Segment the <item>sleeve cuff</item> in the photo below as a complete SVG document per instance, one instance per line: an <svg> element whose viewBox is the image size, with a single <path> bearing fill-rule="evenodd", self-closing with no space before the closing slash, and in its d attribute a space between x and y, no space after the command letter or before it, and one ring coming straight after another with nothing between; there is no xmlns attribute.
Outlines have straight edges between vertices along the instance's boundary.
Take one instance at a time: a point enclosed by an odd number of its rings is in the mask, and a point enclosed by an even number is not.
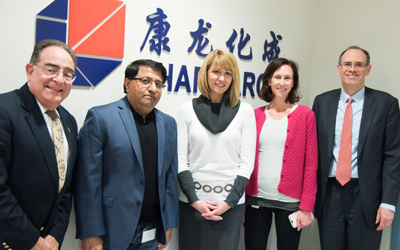
<svg viewBox="0 0 400 250"><path fill-rule="evenodd" d="M235 205L236 206L240 199L243 195L244 191L248 181L248 178L238 175L235 180L231 191L228 195L225 201L232 209Z"/></svg>
<svg viewBox="0 0 400 250"><path fill-rule="evenodd" d="M394 212L395 212L396 208L394 205L391 205L386 203L382 203L381 202L380 207L388 209Z"/></svg>
<svg viewBox="0 0 400 250"><path fill-rule="evenodd" d="M196 194L195 190L194 181L191 172L188 170L187 170L180 172L178 175L179 183L182 190L186 196L190 204L194 203L195 201L199 200Z"/></svg>

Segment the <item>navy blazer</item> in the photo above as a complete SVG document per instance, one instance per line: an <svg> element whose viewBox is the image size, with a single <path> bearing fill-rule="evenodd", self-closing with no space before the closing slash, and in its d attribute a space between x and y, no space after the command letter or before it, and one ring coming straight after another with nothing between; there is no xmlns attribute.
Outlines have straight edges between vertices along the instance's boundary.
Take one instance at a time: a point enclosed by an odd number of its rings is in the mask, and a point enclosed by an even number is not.
<svg viewBox="0 0 400 250"><path fill-rule="evenodd" d="M81 239L90 237L101 236L103 240L103 247L111 249L127 249L133 238L140 216L144 193L145 183L140 142L130 104L125 96L119 101L106 105L93 108L89 110L84 124L79 133L78 140L78 146L79 150L74 178L75 184L74 195L77 233L76 237ZM166 227L177 227L178 225L177 138L176 122L173 118L156 109L155 114L158 142L158 188L163 230L159 235L158 241L164 244L166 243Z"/></svg>
<svg viewBox="0 0 400 250"><path fill-rule="evenodd" d="M59 178L54 146L52 140L40 109L27 84L18 89L0 96L0 244L4 243L14 250L22 250L31 249L37 242L40 236L52 235L61 245L68 225L72 201L71 179L76 155L77 125L73 116L61 106L57 107L68 142L70 153L65 183L60 193L58 193Z"/></svg>
<svg viewBox="0 0 400 250"><path fill-rule="evenodd" d="M363 212L368 223L372 227L376 227L375 222L378 208L381 203L386 203L396 206L400 187L400 116L398 100L387 93L371 89L366 87L362 118L360 126L358 150L358 171L360 191ZM316 117L319 153L317 180L318 185L315 209L316 217L321 211L326 189L331 163L333 159L333 149L335 133L336 117L341 90L337 89L322 94L316 97L314 102L313 109Z"/></svg>

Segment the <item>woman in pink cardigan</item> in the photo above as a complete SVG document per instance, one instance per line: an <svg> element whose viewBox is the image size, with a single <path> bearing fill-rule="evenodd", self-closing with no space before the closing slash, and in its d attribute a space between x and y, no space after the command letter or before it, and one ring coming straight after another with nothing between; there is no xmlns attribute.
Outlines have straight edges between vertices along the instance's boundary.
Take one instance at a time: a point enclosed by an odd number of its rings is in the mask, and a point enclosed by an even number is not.
<svg viewBox="0 0 400 250"><path fill-rule="evenodd" d="M246 188L245 237L246 250L266 250L268 235L271 227L272 213L274 213L277 236L277 250L283 250L298 249L301 228L308 226L312 221L312 213L315 201L317 186L316 174L317 170L317 138L315 118L312 110L305 106L296 104L302 95L298 92L299 78L296 62L283 58L279 58L270 62L263 76L263 84L260 94L261 99L265 100L268 104L255 110L257 129L257 139L255 165L253 172ZM293 228L288 218L294 211L298 211L296 218L297 227Z"/></svg>

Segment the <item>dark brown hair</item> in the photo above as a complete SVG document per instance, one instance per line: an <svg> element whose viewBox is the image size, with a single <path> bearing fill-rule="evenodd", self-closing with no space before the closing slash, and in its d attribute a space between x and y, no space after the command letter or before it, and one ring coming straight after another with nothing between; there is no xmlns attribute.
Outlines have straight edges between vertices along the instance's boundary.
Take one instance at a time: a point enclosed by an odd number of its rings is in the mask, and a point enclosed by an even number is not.
<svg viewBox="0 0 400 250"><path fill-rule="evenodd" d="M262 80L263 83L259 95L261 99L267 102L271 102L275 96L274 95L270 86L269 87L269 83L275 72L277 70L284 65L288 65L292 68L293 74L293 86L287 97L285 101L293 104L299 101L301 97L301 95L298 89L299 84L299 80L298 67L297 63L291 60L284 58L277 58L270 62L265 71Z"/></svg>

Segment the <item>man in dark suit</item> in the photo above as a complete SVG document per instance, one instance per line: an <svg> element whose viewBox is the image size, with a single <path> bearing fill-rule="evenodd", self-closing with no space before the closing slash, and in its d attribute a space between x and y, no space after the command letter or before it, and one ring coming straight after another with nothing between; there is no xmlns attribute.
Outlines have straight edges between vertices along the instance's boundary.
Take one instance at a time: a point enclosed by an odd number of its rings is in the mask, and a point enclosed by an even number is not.
<svg viewBox="0 0 400 250"><path fill-rule="evenodd" d="M25 250L50 249L54 250L58 249L62 242L68 225L72 201L71 185L72 173L76 155L77 125L75 119L60 104L70 93L77 62L76 56L70 47L58 40L44 40L35 45L31 60L26 66L26 70L28 83L17 90L0 95L0 243L3 249ZM53 122L47 112L54 113L56 120L58 135L53 134ZM62 145L62 148L55 148L56 145ZM60 144L55 144L59 137ZM55 149L64 154L57 154Z"/></svg>
<svg viewBox="0 0 400 250"><path fill-rule="evenodd" d="M82 239L82 250L107 249L127 249L131 250L162 249L170 242L172 228L178 226L177 137L176 123L174 119L155 108L161 96L162 88L166 78L166 70L163 65L151 60L137 60L127 66L125 73L124 88L126 96L120 100L110 104L93 108L89 110L84 124L79 133L78 140L79 151L77 161L75 176L75 205L77 232L77 238Z"/></svg>
<svg viewBox="0 0 400 250"><path fill-rule="evenodd" d="M342 88L324 93L315 98L313 109L315 113L317 125L319 154L318 187L315 211L319 226L321 246L323 250L328 249L379 249L382 231L392 223L400 186L400 118L399 107L397 99L386 93L365 87L365 77L369 75L371 69L369 52L357 46L351 46L340 55L337 71L342 80Z"/></svg>

